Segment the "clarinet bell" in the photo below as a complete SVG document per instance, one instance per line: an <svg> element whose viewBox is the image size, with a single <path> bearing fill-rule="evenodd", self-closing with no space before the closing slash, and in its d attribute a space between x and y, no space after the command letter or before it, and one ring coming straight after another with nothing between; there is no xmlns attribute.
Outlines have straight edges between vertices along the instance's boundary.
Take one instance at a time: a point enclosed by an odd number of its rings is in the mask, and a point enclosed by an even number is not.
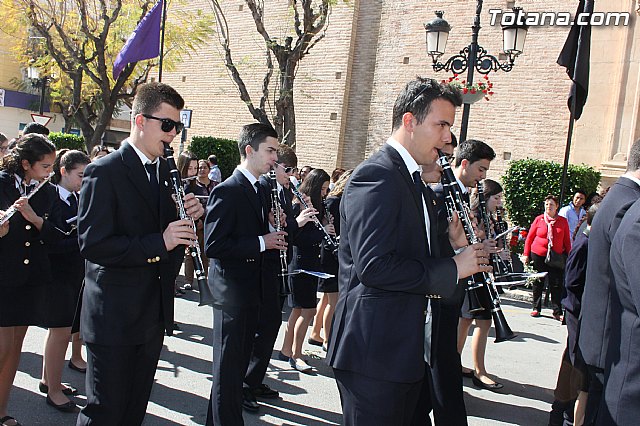
<svg viewBox="0 0 640 426"><path fill-rule="evenodd" d="M480 298L477 292L482 289L482 285L472 284L466 288L466 295L468 299L469 313L473 313L478 312L485 310L483 306L480 301Z"/></svg>
<svg viewBox="0 0 640 426"><path fill-rule="evenodd" d="M512 339L518 336L510 329L510 328L503 313L501 309L499 310L494 310L492 313L496 337L493 343L498 343Z"/></svg>

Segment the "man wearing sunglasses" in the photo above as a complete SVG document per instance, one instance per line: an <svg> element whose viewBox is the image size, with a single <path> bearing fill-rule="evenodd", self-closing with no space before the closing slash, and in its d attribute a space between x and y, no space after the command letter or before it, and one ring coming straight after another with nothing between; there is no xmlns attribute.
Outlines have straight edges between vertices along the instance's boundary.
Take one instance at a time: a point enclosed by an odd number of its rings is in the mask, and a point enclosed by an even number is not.
<svg viewBox="0 0 640 426"><path fill-rule="evenodd" d="M87 260L84 291L80 319L82 336L86 344L88 366L86 376L87 404L79 415L77 424L142 424L163 342L164 332L171 334L173 327L173 285L184 255L184 246L196 240L190 220L178 220L175 203L172 198L168 163L162 157L165 143L170 143L182 129L178 114L184 105L182 97L170 86L160 83L148 83L139 88L133 103L130 135L117 151L90 164L85 171L79 204L78 231L81 253ZM183 199L187 212L194 220L200 218L205 210L192 193Z"/></svg>

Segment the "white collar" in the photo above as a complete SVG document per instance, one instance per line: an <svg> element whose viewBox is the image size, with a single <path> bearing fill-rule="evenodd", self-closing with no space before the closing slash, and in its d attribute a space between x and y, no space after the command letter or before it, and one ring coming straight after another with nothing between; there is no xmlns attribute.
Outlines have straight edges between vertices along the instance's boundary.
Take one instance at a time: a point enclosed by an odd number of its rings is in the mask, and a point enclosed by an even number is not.
<svg viewBox="0 0 640 426"><path fill-rule="evenodd" d="M415 171L419 171L422 169L404 146L403 146L397 141L392 137L391 137L385 142L390 146L397 151L400 155L410 175L412 175Z"/></svg>
<svg viewBox="0 0 640 426"><path fill-rule="evenodd" d="M633 181L640 186L640 179L636 178L632 173L628 172L621 176L629 179Z"/></svg>
<svg viewBox="0 0 640 426"><path fill-rule="evenodd" d="M69 205L70 205L68 198L72 193L62 186L60 185L55 185L57 186L59 195L61 200L62 200Z"/></svg>
<svg viewBox="0 0 640 426"><path fill-rule="evenodd" d="M258 180L249 170L244 167L240 165L238 165L236 169L240 171L249 181L251 185L255 188L255 184Z"/></svg>
<svg viewBox="0 0 640 426"><path fill-rule="evenodd" d="M23 178L18 175L19 174L14 174L15 182L15 186L22 195L22 189L21 189L23 182ZM25 186L33 185L37 186L40 182L35 179L31 179L30 183L26 184ZM23 195L27 195L29 194L25 194Z"/></svg>
<svg viewBox="0 0 640 426"><path fill-rule="evenodd" d="M129 141L126 142L134 149L134 150L140 159L142 164L144 165L149 164L153 164L157 165L158 163L158 158L157 158L153 161L152 161L139 149L134 144Z"/></svg>

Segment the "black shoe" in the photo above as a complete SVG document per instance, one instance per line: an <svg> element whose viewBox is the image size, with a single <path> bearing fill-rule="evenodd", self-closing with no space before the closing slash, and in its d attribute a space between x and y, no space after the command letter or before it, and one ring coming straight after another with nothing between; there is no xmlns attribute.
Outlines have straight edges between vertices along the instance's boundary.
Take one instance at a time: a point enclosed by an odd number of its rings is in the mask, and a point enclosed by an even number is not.
<svg viewBox="0 0 640 426"><path fill-rule="evenodd" d="M283 354L282 351L279 351L277 357L278 355L278 360L283 361L289 361L290 357Z"/></svg>
<svg viewBox="0 0 640 426"><path fill-rule="evenodd" d="M72 363L71 360L68 363L68 367L73 370L82 373L86 373L86 367L84 368L79 367Z"/></svg>
<svg viewBox="0 0 640 426"><path fill-rule="evenodd" d="M493 391L503 388L503 384L496 382L492 384L488 384L481 381L478 377L474 375L472 380L474 385L482 389Z"/></svg>
<svg viewBox="0 0 640 426"><path fill-rule="evenodd" d="M251 391L255 397L260 398L270 399L274 399L279 397L279 392L271 388L265 384L261 384L256 388L251 389Z"/></svg>
<svg viewBox="0 0 640 426"><path fill-rule="evenodd" d="M475 376L474 372L473 370L467 371L462 370L462 376L466 378L471 378L472 380Z"/></svg>
<svg viewBox="0 0 640 426"><path fill-rule="evenodd" d="M72 396L77 394L77 389L69 385L65 385L65 389L62 390L62 393L67 396ZM47 385L41 382L39 382L39 386L38 387L40 392L46 394L48 394L49 389Z"/></svg>
<svg viewBox="0 0 640 426"><path fill-rule="evenodd" d="M323 346L323 343L324 342L309 338L308 337L307 343L308 341L308 344L316 346Z"/></svg>
<svg viewBox="0 0 640 426"><path fill-rule="evenodd" d="M259 405L256 398L252 392L249 388L243 388L243 400L242 405L245 410L252 412L257 412L259 409Z"/></svg>
<svg viewBox="0 0 640 426"><path fill-rule="evenodd" d="M66 412L71 413L79 411L77 405L71 401L58 405L53 402L47 394L46 401L46 403L56 409L62 412Z"/></svg>

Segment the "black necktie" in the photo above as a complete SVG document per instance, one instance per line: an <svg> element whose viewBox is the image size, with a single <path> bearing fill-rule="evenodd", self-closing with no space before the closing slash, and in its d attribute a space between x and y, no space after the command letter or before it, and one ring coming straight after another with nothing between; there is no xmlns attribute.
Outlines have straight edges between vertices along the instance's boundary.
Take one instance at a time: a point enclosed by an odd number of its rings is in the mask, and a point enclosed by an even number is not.
<svg viewBox="0 0 640 426"><path fill-rule="evenodd" d="M78 202L75 193L70 193L68 197L67 196L67 201L69 201L69 204L72 210L72 211L77 213L78 209Z"/></svg>
<svg viewBox="0 0 640 426"><path fill-rule="evenodd" d="M153 199L159 203L159 186L157 176L157 169L156 164L149 163L144 165L145 168L149 174L150 187L151 189L150 193Z"/></svg>
<svg viewBox="0 0 640 426"><path fill-rule="evenodd" d="M282 209L284 207L286 203L284 192L284 188L281 188L280 190L279 197Z"/></svg>
<svg viewBox="0 0 640 426"><path fill-rule="evenodd" d="M35 188L36 184L28 184L30 185L25 184L23 185L24 191L23 197L24 196L28 196L34 188Z"/></svg>
<svg viewBox="0 0 640 426"><path fill-rule="evenodd" d="M412 174L416 190L416 191L420 196L421 198L423 195L423 191L424 185L422 180L421 177L420 171L416 171Z"/></svg>
<svg viewBox="0 0 640 426"><path fill-rule="evenodd" d="M265 223L265 219L264 212L262 195L261 186L258 180L254 184L256 191L258 202L258 206L259 210L261 213L260 217L262 218L262 223L264 224Z"/></svg>

